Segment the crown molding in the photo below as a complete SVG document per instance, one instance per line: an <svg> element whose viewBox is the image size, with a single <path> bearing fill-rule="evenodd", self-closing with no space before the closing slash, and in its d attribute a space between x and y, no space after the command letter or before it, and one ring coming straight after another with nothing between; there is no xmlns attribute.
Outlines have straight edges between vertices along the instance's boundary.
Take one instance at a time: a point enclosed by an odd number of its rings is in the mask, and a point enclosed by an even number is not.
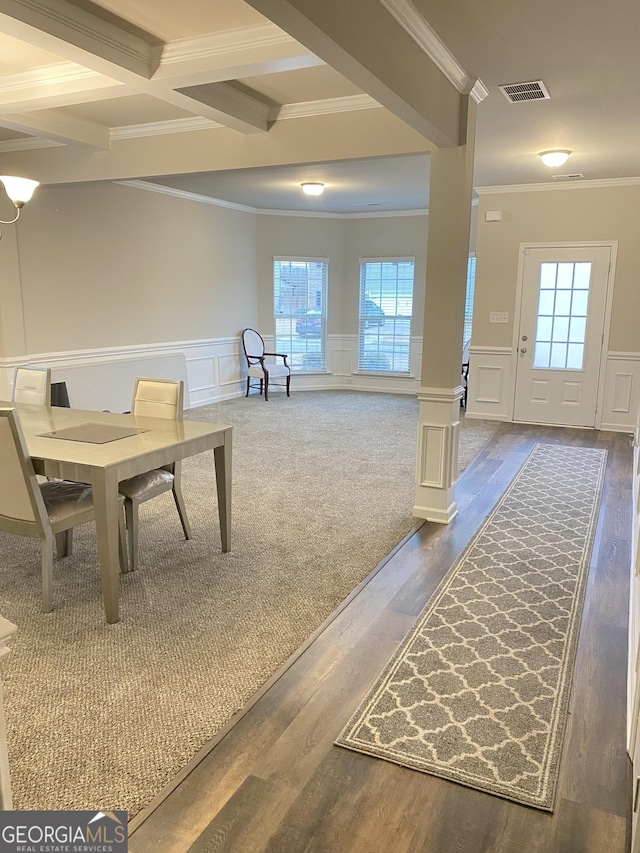
<svg viewBox="0 0 640 853"><path fill-rule="evenodd" d="M481 80L478 77L475 81L469 92L470 97L478 104L480 103L489 95L489 91Z"/></svg>
<svg viewBox="0 0 640 853"><path fill-rule="evenodd" d="M0 141L0 153L5 153L63 146L66 143L39 137L30 137L10 140Z"/></svg>
<svg viewBox="0 0 640 853"><path fill-rule="evenodd" d="M202 195L162 185L155 184L144 180L122 180L113 182L116 184L188 200L219 207L227 208L244 212L254 213L258 212L257 208L252 207Z"/></svg>
<svg viewBox="0 0 640 853"><path fill-rule="evenodd" d="M269 110L269 121L276 121L324 115L345 112L377 108L381 108L380 104L367 94L356 95L280 105Z"/></svg>
<svg viewBox="0 0 640 853"><path fill-rule="evenodd" d="M462 95L469 93L478 103L487 96L488 91L479 80L473 80L460 65L454 56L423 16L409 0L380 0L380 2L428 57Z"/></svg>
<svg viewBox="0 0 640 853"><path fill-rule="evenodd" d="M428 215L428 209L397 211L382 211L355 213L348 213L271 209L264 209L227 201L142 180L118 180L113 183L120 185L214 206L226 208L259 215L288 216L303 218L343 219L397 217Z"/></svg>
<svg viewBox="0 0 640 853"><path fill-rule="evenodd" d="M276 209L267 209L259 208L254 211L259 215L265 215L304 218L339 219L341 220L354 219L385 218L417 216L428 215L428 209L422 209L395 211L379 211L350 213L294 210Z"/></svg>
<svg viewBox="0 0 640 853"><path fill-rule="evenodd" d="M309 117L380 107L379 103L366 94L336 98L290 104L275 108L269 112L267 120L271 121ZM189 117L179 119L150 123L122 126L111 129L111 140L138 138L165 134L200 131L223 127L224 125L202 117Z"/></svg>
<svg viewBox="0 0 640 853"><path fill-rule="evenodd" d="M552 183L548 182L533 184L523 184L496 186L474 187L475 192L479 195L486 195L506 193L561 191L613 187L640 186L640 176L636 177L586 180L563 183Z"/></svg>
<svg viewBox="0 0 640 853"><path fill-rule="evenodd" d="M71 83L86 79L104 77L99 73L73 62L67 61L35 68L25 71L0 76L0 94L19 91L25 89L29 89L35 86L47 86Z"/></svg>
<svg viewBox="0 0 640 853"><path fill-rule="evenodd" d="M162 45L153 46L151 54L154 62L164 66L211 57L217 57L247 49L292 44L297 44L294 39L274 24L270 22L242 28L237 28L190 38L177 39Z"/></svg>
<svg viewBox="0 0 640 853"><path fill-rule="evenodd" d="M164 121L123 126L111 128L110 135L111 141L134 138L138 138L168 134L208 130L223 127L223 125L205 118L195 116L184 118Z"/></svg>
<svg viewBox="0 0 640 853"><path fill-rule="evenodd" d="M33 26L39 26L34 21L39 17L49 22L44 28L48 32L59 34L61 29L75 33L79 38L79 43L90 41L100 44L111 54L121 57L123 66L148 78L151 58L151 43L134 35L86 10L76 6L66 0L12 0L12 5L17 9L13 16Z"/></svg>

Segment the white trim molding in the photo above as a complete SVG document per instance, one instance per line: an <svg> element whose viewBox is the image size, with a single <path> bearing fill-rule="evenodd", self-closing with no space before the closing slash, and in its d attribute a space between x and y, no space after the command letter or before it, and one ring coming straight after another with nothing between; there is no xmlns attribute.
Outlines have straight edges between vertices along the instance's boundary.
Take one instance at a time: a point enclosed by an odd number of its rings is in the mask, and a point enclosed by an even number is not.
<svg viewBox="0 0 640 853"><path fill-rule="evenodd" d="M469 370L466 417L502 421L512 421L512 393L514 362L512 347L469 346Z"/></svg>
<svg viewBox="0 0 640 853"><path fill-rule="evenodd" d="M581 180L563 183L553 183L547 182L532 184L526 184L495 186L474 187L475 192L479 195L486 195L506 193L543 192L552 190L557 191L635 186L640 185L640 177L628 177L624 178Z"/></svg>
<svg viewBox="0 0 640 853"><path fill-rule="evenodd" d="M408 0L380 0L381 3L412 39L461 94L469 93L478 104L487 96L488 91L481 80L471 78L458 62L456 58L416 7Z"/></svg>
<svg viewBox="0 0 640 853"><path fill-rule="evenodd" d="M604 391L600 427L604 430L633 433L636 427L637 412L640 404L640 352L608 352L605 364Z"/></svg>

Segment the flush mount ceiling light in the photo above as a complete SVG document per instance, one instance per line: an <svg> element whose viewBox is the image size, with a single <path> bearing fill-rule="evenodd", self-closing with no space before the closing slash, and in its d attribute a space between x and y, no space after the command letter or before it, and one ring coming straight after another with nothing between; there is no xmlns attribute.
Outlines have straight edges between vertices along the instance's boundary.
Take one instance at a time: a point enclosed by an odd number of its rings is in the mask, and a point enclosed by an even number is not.
<svg viewBox="0 0 640 853"><path fill-rule="evenodd" d="M539 155L544 164L552 168L558 167L564 164L567 160L572 151L568 150L560 150L556 149L542 152Z"/></svg>
<svg viewBox="0 0 640 853"><path fill-rule="evenodd" d="M304 182L299 185L302 187L304 193L311 196L318 196L322 194L324 190L325 184L320 182Z"/></svg>

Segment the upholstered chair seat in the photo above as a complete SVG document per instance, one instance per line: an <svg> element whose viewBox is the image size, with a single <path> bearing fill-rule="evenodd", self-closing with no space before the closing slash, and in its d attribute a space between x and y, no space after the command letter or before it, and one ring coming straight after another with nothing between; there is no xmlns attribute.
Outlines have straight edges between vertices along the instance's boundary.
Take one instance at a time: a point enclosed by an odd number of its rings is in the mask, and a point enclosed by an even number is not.
<svg viewBox="0 0 640 853"><path fill-rule="evenodd" d="M192 537L181 488L181 462L177 461L161 468L149 471L120 482L119 491L124 500L129 557L128 564L132 570L137 569L139 554L139 505L168 491L172 493L186 540ZM131 413L136 416L182 420L183 416L184 382L171 380L138 377L135 382Z"/></svg>

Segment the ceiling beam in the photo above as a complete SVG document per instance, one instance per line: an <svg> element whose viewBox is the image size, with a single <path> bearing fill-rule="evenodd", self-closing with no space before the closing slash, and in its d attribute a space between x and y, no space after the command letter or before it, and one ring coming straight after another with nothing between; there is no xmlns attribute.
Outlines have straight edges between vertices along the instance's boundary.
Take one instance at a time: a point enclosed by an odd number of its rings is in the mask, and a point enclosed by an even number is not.
<svg viewBox="0 0 640 853"><path fill-rule="evenodd" d="M3 116L0 120L2 126L12 130L39 136L43 136L50 140L65 143L74 143L93 148L108 150L110 146L110 133L109 128L76 118L55 110L47 110L39 112L32 112L25 114L11 114Z"/></svg>
<svg viewBox="0 0 640 853"><path fill-rule="evenodd" d="M19 39L123 82L140 77L148 79L152 74L152 40L150 36L148 41L65 0L0 0L0 31Z"/></svg>
<svg viewBox="0 0 640 853"><path fill-rule="evenodd" d="M456 146L461 144L461 95L432 60L380 2L368 2L365 15L361 5L340 0L276 0L246 0L247 3L276 24L437 146Z"/></svg>
<svg viewBox="0 0 640 853"><path fill-rule="evenodd" d="M238 89L229 83L220 82L207 85L191 87L179 91L180 93L206 107L210 111L209 118L244 133L265 132L269 129L269 112L270 106L258 99ZM199 114L204 114L201 109L197 109Z"/></svg>

